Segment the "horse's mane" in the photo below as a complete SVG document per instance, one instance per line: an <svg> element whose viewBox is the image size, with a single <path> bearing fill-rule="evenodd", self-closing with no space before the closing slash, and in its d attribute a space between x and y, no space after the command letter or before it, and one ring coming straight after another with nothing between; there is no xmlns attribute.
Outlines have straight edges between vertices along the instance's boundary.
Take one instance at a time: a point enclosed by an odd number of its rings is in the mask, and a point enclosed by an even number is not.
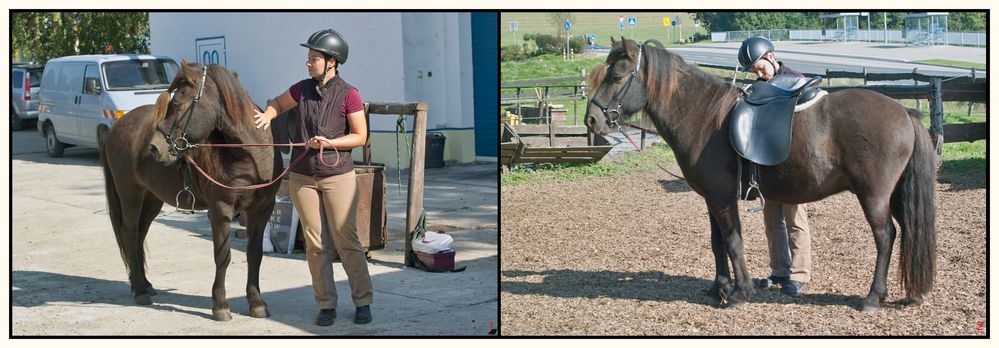
<svg viewBox="0 0 999 348"><path fill-rule="evenodd" d="M210 80L214 85L220 100L208 100L204 95L199 103L220 103L220 108L226 115L222 117L229 120L227 129L239 137L254 133L251 116L254 110L259 110L252 101L235 74L216 64L207 66L206 88L211 88L207 85ZM183 87L187 87L196 89L200 87L203 65L184 61L167 91L160 94L154 106L153 122L150 123L150 131L165 118L170 102L170 92L174 92ZM221 153L237 150L202 148L193 149L195 157L200 158L200 164L210 176L220 180L225 180L227 176L223 162L224 157ZM226 142L217 135L217 131L213 131L204 142ZM184 109L175 112L186 112Z"/></svg>
<svg viewBox="0 0 999 348"><path fill-rule="evenodd" d="M694 136L700 140L705 140L712 130L720 129L731 107L737 100L739 96L735 88L720 78L701 71L694 65L686 63L683 58L667 51L655 40L646 41L644 54L647 59L644 72L648 101L645 113L661 115L677 123L677 129L689 129L695 131ZM649 42L654 43L661 47L653 47Z"/></svg>

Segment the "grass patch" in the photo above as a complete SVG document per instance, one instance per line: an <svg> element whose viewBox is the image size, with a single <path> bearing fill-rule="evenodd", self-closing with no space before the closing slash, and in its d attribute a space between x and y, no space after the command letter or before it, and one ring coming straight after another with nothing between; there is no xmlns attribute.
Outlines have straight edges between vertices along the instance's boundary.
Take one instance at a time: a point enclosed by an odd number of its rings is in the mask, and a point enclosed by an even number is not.
<svg viewBox="0 0 999 348"><path fill-rule="evenodd" d="M912 61L915 63L921 63L948 66L966 68L973 68L981 70L985 70L987 68L987 64L970 62L959 61L938 59L934 59L932 60L924 60Z"/></svg>
<svg viewBox="0 0 999 348"><path fill-rule="evenodd" d="M617 156L609 161L604 161L593 164L545 164L523 165L501 176L501 185L516 185L545 182L567 182L576 181L590 177L613 176L658 169L657 165L675 163L675 158L672 152L665 143L657 143L647 147L643 152L631 152Z"/></svg>
<svg viewBox="0 0 999 348"><path fill-rule="evenodd" d="M509 61L501 63L501 80L505 82L514 80L535 79L570 76L579 77L582 70L588 74L593 67L606 60L606 55L597 55L593 54L577 55L575 61L563 61L561 55L552 54L548 54L525 60L517 61Z"/></svg>

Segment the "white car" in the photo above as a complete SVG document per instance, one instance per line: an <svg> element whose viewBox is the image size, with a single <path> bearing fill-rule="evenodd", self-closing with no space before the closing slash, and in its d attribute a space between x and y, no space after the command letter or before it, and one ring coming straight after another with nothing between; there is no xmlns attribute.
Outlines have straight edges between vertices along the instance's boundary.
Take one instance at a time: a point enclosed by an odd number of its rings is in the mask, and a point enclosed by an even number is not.
<svg viewBox="0 0 999 348"><path fill-rule="evenodd" d="M130 110L143 105L154 104L159 94L167 89L178 70L178 64L170 57L132 54L88 55L62 57L50 60L46 63L41 84L37 129L46 140L48 153L53 157L62 157L65 147L72 146L99 148L103 142L104 136L114 122Z"/></svg>

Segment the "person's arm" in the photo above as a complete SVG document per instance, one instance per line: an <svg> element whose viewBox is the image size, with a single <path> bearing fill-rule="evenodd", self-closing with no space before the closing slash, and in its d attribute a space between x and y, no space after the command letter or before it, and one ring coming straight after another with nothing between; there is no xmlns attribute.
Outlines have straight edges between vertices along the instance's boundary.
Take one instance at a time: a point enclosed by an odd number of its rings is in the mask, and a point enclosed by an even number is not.
<svg viewBox="0 0 999 348"><path fill-rule="evenodd" d="M296 106L298 104L291 95L288 89L284 93L270 100L269 100L262 113L258 113L253 116L256 128L261 128L268 129L271 121L282 113Z"/></svg>
<svg viewBox="0 0 999 348"><path fill-rule="evenodd" d="M308 144L310 148L318 149L320 144L327 149L334 148L340 150L349 150L362 145L366 144L367 126L363 110L358 110L346 116L351 133L335 139L330 139L320 136L314 137Z"/></svg>

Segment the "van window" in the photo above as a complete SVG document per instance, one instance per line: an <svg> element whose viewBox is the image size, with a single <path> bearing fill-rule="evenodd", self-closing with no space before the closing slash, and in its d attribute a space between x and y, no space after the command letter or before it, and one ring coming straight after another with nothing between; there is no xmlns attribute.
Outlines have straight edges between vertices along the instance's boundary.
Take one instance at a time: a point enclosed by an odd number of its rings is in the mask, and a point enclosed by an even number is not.
<svg viewBox="0 0 999 348"><path fill-rule="evenodd" d="M29 71L29 75L31 79L30 82L30 87L40 87L42 79L43 74L43 70L42 68L39 68L35 69L30 69Z"/></svg>
<svg viewBox="0 0 999 348"><path fill-rule="evenodd" d="M156 89L165 89L169 86L178 69L177 65L173 61L167 60L129 60L125 61L106 62L102 66L107 85L109 90L133 90Z"/></svg>
<svg viewBox="0 0 999 348"><path fill-rule="evenodd" d="M23 88L23 79L24 75L23 71L13 71L12 74L12 89Z"/></svg>
<svg viewBox="0 0 999 348"><path fill-rule="evenodd" d="M57 64L48 64L46 67L47 73L43 77L42 85L49 86L42 90L45 91L53 91L58 90L57 80L56 77L60 75L61 65Z"/></svg>
<svg viewBox="0 0 999 348"><path fill-rule="evenodd" d="M83 93L88 94L99 94L99 89L95 91L87 91L87 85L89 80L95 80L98 87L102 86L100 80L100 75L96 65L87 65L86 67L84 79Z"/></svg>

